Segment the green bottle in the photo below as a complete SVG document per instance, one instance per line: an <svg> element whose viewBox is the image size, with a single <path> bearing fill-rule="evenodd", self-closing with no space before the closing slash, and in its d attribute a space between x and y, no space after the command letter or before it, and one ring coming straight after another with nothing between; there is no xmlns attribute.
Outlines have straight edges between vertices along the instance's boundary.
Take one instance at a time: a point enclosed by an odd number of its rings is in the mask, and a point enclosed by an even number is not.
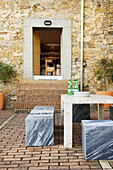
<svg viewBox="0 0 113 170"><path fill-rule="evenodd" d="M69 79L68 84L68 95L72 95L72 84L71 79Z"/></svg>
<svg viewBox="0 0 113 170"><path fill-rule="evenodd" d="M74 96L74 92L76 91L76 80L74 79L72 84L73 86L72 92Z"/></svg>

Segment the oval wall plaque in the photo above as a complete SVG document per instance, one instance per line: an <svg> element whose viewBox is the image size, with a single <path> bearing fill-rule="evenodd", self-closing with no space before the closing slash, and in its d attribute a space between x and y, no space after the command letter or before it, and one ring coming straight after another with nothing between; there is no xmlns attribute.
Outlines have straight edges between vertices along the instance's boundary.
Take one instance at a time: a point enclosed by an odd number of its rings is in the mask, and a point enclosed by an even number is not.
<svg viewBox="0 0 113 170"><path fill-rule="evenodd" d="M46 26L49 26L53 23L49 20L45 20L44 23Z"/></svg>

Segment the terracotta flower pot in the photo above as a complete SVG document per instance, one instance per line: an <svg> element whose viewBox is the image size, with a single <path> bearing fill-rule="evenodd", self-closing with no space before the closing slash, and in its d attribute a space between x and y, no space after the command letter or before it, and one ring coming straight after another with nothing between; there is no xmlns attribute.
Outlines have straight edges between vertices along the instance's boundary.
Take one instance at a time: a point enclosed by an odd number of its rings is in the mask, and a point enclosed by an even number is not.
<svg viewBox="0 0 113 170"><path fill-rule="evenodd" d="M0 93L0 110L3 110L4 106L4 93Z"/></svg>
<svg viewBox="0 0 113 170"><path fill-rule="evenodd" d="M96 94L99 95L104 95L113 96L113 91L97 91ZM109 109L109 106L112 105L113 105L113 104L104 104L104 107L105 109Z"/></svg>

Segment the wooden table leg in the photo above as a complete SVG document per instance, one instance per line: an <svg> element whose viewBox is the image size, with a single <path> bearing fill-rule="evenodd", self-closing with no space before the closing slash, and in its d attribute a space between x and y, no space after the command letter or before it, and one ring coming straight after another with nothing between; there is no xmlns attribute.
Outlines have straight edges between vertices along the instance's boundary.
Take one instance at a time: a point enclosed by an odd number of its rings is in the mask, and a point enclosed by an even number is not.
<svg viewBox="0 0 113 170"><path fill-rule="evenodd" d="M64 103L64 147L67 148L72 148L72 104Z"/></svg>
<svg viewBox="0 0 113 170"><path fill-rule="evenodd" d="M104 104L98 104L98 120L104 120Z"/></svg>

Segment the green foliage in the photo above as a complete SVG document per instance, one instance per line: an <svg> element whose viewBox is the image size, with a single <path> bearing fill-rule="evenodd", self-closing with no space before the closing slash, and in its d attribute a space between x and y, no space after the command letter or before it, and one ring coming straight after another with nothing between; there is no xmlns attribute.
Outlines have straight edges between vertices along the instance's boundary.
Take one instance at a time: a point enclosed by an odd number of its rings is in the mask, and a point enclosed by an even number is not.
<svg viewBox="0 0 113 170"><path fill-rule="evenodd" d="M97 61L96 66L95 72L94 73L96 77L97 75L97 80L100 80L104 78L104 74L105 75L105 79L108 80L109 83L112 83L113 81L113 59L107 58L103 58L99 61ZM107 81L103 82L106 83L106 82Z"/></svg>
<svg viewBox="0 0 113 170"><path fill-rule="evenodd" d="M11 78L13 78L17 76L17 71L15 70L14 69L15 66L11 66L11 64L7 64L0 62L0 80L5 84L11 81Z"/></svg>

